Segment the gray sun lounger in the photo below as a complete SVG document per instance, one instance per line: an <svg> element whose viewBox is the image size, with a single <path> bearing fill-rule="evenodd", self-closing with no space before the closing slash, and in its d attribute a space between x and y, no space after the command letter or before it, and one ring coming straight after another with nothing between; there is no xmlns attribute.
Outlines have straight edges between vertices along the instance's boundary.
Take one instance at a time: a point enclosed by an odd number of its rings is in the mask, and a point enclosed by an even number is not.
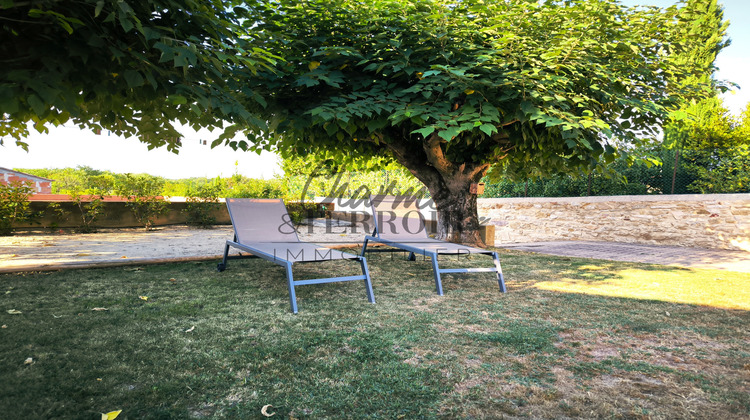
<svg viewBox="0 0 750 420"><path fill-rule="evenodd" d="M295 286L336 282L364 280L367 297L370 303L375 303L368 267L364 257L347 253L315 244L300 241L295 228L281 199L247 199L227 198L226 202L234 230L234 240L226 242L222 263L217 265L220 272L226 269L229 256L229 248L233 247L250 254L285 267L291 307L294 314L298 312L295 290ZM301 263L327 261L340 259L357 260L360 264L363 275L297 280L293 278L292 267L294 263Z"/></svg>
<svg viewBox="0 0 750 420"><path fill-rule="evenodd" d="M372 235L366 235L361 253L362 257L367 252L376 252L380 250L367 250L368 241L380 243L395 248L409 252L409 260L414 262L416 254L430 257L432 263L436 288L438 295L443 295L441 274L454 273L467 273L490 272L496 273L500 291L505 294L506 288L499 259L497 252L438 240L429 237L426 228L425 218L420 212L416 199L412 197L390 196L370 196L369 202L372 212L375 227ZM461 255L480 254L489 255L493 258L494 267L486 268L463 268L443 269L439 267L438 257L442 255ZM387 252L393 250L381 250Z"/></svg>

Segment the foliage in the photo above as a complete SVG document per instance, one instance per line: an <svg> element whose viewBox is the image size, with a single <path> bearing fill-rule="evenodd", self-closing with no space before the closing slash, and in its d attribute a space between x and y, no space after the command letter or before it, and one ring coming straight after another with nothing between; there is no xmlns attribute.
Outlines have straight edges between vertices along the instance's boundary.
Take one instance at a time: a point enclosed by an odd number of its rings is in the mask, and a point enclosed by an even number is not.
<svg viewBox="0 0 750 420"><path fill-rule="evenodd" d="M298 224L306 219L326 217L326 209L325 205L308 202L286 202L287 211L291 220L294 224Z"/></svg>
<svg viewBox="0 0 750 420"><path fill-rule="evenodd" d="M277 179L265 180L248 178L240 175L236 175L226 180L227 184L226 197L243 198L283 198L287 196L282 181Z"/></svg>
<svg viewBox="0 0 750 420"><path fill-rule="evenodd" d="M286 194L291 200L304 201L322 197L327 198L364 198L372 194L415 195L422 197L426 194L424 185L403 167L395 162L390 162L382 158L374 158L369 164L360 166L360 171L355 172L345 171L346 167L337 162L326 153L303 156L291 156L283 159L282 164Z"/></svg>
<svg viewBox="0 0 750 420"><path fill-rule="evenodd" d="M81 223L77 229L78 232L83 233L92 233L97 231L97 230L94 224L98 218L104 214L104 207L102 201L104 198L103 194L101 190L89 190L84 193L76 191L70 194L70 198L75 202L79 210L81 217Z"/></svg>
<svg viewBox="0 0 750 420"><path fill-rule="evenodd" d="M257 149L279 149L284 157L328 152L337 163L379 155L396 160L425 184L436 203L441 218L440 238L471 242L478 239L475 196L469 195L469 185L480 180L493 165L495 175L518 178L593 169L616 160L619 144L632 144L655 131L670 110L686 93L663 76L687 77L706 69L669 59L673 54L691 48L696 39L678 36L682 22L677 8L626 8L611 0L523 2L372 0L365 2L342 0L258 1L249 12L247 30L258 46L286 60L275 65L273 70L243 77L245 84L266 99L267 106L247 103L249 110L270 124L243 126Z"/></svg>
<svg viewBox="0 0 750 420"><path fill-rule="evenodd" d="M14 180L7 183L0 183L0 236L12 235L14 224L32 219L29 209L29 196L33 193L34 189L28 183L20 181Z"/></svg>
<svg viewBox="0 0 750 420"><path fill-rule="evenodd" d="M237 174L231 177L210 179L204 178L192 178L172 180L144 174L136 176L151 178L163 187L155 194L167 197L183 196L187 197L191 195L189 191L202 188L207 185L212 185L219 189L219 197L266 198L275 198L286 197L284 182L278 179L263 180L250 178ZM95 170L84 165L77 168L49 169L18 169L27 173L53 179L52 192L58 194L69 194L79 190L95 190L100 191L105 195L115 195L120 193L123 189L127 189L128 175L104 171Z"/></svg>
<svg viewBox="0 0 750 420"><path fill-rule="evenodd" d="M739 118L732 116L717 97L691 104L684 109L686 116L679 124L671 124L665 134L665 146L675 150L675 163L681 158L686 171L694 179L686 188L693 192L709 193L722 192L750 192L748 182L750 171L750 158L747 151L750 146L750 103Z"/></svg>
<svg viewBox="0 0 750 420"><path fill-rule="evenodd" d="M183 210L187 217L187 224L197 226L201 228L211 228L216 222L215 212L222 206L219 202L223 189L220 178L216 178L213 182L200 185L191 188L187 190L186 208Z"/></svg>
<svg viewBox="0 0 750 420"><path fill-rule="evenodd" d="M235 36L244 17L243 7L233 7L235 2L218 0L145 0L84 0L74 2L5 0L1 5L0 33L3 40L0 46L0 140L7 135L14 137L18 145L28 148L23 138L28 136L29 123L39 132L47 132L47 125L59 125L68 121L93 130L107 129L119 135L138 136L151 147L165 146L174 152L179 145L180 135L173 126L174 120L195 127L222 128L225 121L256 121L234 97L240 91L243 97L260 99L254 92L237 84L233 75L237 67L249 73L275 62L274 58L249 45L250 39ZM229 139L234 133L225 133Z"/></svg>
<svg viewBox="0 0 750 420"><path fill-rule="evenodd" d="M635 142L643 130L658 124L674 93L659 74L666 72L683 75L692 69L678 68L663 53L680 48L669 35L677 10L627 9L608 1L487 3L470 1L457 4L444 2L370 1L367 8L349 1L282 2L278 4L261 3L251 12L252 32L265 47L288 59L275 67L276 73L260 72L246 80L270 102L267 108L253 110L273 117L272 129L278 133L260 144L277 146L283 151L306 150L338 150L338 161L355 149L357 154L387 152L404 163L407 157L398 155L400 145L439 143L447 161L457 163L500 163L516 173L553 172L590 164L590 157L614 155L614 150L603 143L602 133Z"/></svg>
<svg viewBox="0 0 750 420"><path fill-rule="evenodd" d="M690 191L703 194L712 193L750 193L750 143L731 148L717 149L705 151L686 151L683 158L688 171L695 175L696 179L687 187Z"/></svg>
<svg viewBox="0 0 750 420"><path fill-rule="evenodd" d="M143 174L139 175L125 174L124 182L117 186L119 195L126 197L128 201L126 205L131 211L138 222L144 226L147 230L151 230L155 218L163 214L168 210L167 203L160 194L164 183L163 179Z"/></svg>

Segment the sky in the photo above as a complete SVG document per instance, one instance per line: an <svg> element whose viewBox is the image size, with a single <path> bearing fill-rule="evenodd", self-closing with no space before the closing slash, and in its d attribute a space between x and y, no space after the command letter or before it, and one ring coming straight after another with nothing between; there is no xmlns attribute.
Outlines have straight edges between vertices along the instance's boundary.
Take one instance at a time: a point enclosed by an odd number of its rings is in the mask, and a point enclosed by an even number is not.
<svg viewBox="0 0 750 420"><path fill-rule="evenodd" d="M7 136L0 147L0 167L33 169L44 168L59 168L83 166L120 173L147 173L171 179L198 177L227 177L237 173L253 178L269 179L282 174L279 157L272 153L236 152L229 148L220 146L214 149L202 144L201 140L207 140L209 144L219 134L212 134L206 130L196 132L187 127L181 129L184 139L179 154L170 153L164 148L149 151L146 145L133 138L125 138L112 135L105 131L100 136L80 129L70 124L60 127L49 127L49 134L40 134L32 129L32 134L25 140L29 145L29 153L15 145L15 140ZM730 23L728 34L733 43L719 54L715 63L718 68L717 79L737 83L741 88L723 95L725 105L733 114L738 115L750 100L750 24L750 0L719 0L724 6L724 16ZM666 7L674 4L675 0L623 0L624 5L645 4Z"/></svg>

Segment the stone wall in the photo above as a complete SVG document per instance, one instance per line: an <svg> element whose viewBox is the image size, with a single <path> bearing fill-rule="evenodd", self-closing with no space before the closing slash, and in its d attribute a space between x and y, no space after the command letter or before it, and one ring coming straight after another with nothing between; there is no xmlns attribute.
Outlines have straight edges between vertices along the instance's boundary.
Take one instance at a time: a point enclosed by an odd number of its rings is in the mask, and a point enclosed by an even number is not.
<svg viewBox="0 0 750 420"><path fill-rule="evenodd" d="M507 243L569 240L604 241L743 250L750 251L750 194L715 194L711 195L636 196L583 197L571 198L499 198L478 200L479 216L491 218L490 224L494 224L496 245Z"/></svg>

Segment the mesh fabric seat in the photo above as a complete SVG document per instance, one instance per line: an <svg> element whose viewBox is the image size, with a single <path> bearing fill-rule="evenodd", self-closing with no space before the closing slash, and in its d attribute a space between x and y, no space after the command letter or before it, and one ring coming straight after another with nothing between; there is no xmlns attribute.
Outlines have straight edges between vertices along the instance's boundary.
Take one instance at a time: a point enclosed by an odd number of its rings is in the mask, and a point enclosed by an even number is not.
<svg viewBox="0 0 750 420"><path fill-rule="evenodd" d="M354 255L319 245L300 241L295 228L281 199L247 199L227 198L226 202L234 230L234 239L226 242L223 260L218 266L218 271L224 271L227 266L230 246L235 248L285 267L291 306L294 313L298 312L295 290L295 286L336 282L364 280L368 301L375 303L368 267L364 256ZM337 260L341 259L355 260L360 263L362 275L299 280L293 280L292 264Z"/></svg>
<svg viewBox="0 0 750 420"><path fill-rule="evenodd" d="M409 260L414 260L416 254L430 257L432 262L436 288L438 295L443 295L441 274L452 273L465 273L492 272L496 273L499 287L501 292L505 293L506 289L499 259L497 252L488 250L434 239L429 237L426 227L426 221L418 206L417 199L411 197L378 195L370 197L369 202L373 217L375 227L372 235L366 235L361 253L362 257L367 252L375 252L367 249L368 242L371 241L409 252ZM483 268L472 268L440 269L438 260L439 255L467 255L476 254L491 255L495 267Z"/></svg>

